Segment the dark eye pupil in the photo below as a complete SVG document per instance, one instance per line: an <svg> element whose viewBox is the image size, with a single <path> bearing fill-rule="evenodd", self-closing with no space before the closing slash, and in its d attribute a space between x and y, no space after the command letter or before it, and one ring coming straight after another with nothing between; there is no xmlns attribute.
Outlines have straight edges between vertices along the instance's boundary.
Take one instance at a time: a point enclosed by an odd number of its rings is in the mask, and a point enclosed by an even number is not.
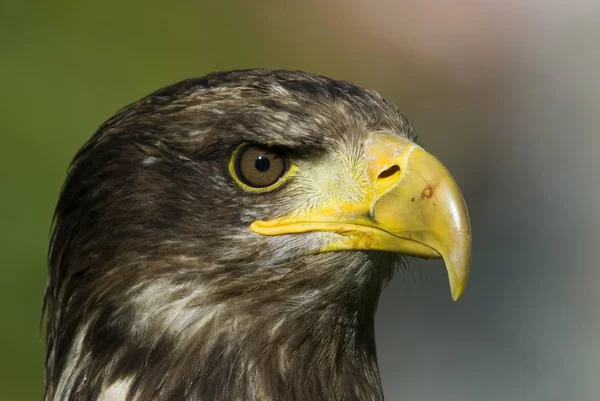
<svg viewBox="0 0 600 401"><path fill-rule="evenodd" d="M255 165L256 169L261 172L265 172L269 170L271 163L268 157L266 156L259 156L256 160Z"/></svg>

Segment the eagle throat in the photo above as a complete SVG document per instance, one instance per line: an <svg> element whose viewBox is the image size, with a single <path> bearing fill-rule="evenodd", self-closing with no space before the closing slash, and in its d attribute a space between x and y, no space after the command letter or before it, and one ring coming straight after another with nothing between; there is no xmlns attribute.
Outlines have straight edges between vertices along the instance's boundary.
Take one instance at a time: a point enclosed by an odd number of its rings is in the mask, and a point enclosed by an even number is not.
<svg viewBox="0 0 600 401"><path fill-rule="evenodd" d="M249 288L244 281L210 285L196 283L190 278L153 279L100 301L89 302L65 363L61 366L53 400L146 400L279 400L283 401L318 400L379 401L383 399L376 357L373 320L381 284L374 263L365 253L322 255L295 265L275 289L272 283L263 283L262 288ZM308 269L321 269L332 276L319 281L306 278ZM355 270L354 280L349 280L350 275L339 275L336 284L333 275L340 268ZM349 264L336 267L333 262Z"/></svg>

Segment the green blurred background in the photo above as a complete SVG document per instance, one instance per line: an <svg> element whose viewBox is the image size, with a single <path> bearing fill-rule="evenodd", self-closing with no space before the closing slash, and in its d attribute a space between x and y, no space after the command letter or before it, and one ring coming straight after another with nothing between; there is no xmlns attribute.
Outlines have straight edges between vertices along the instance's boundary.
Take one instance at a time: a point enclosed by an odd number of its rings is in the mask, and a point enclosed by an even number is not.
<svg viewBox="0 0 600 401"><path fill-rule="evenodd" d="M351 81L376 90L395 102L414 123L426 147L448 166L463 189L471 213L475 246L472 278L463 301L452 304L441 262L421 262L416 270L395 279L383 295L377 319L378 351L387 400L600 400L600 272L597 259L600 234L600 182L598 115L600 108L599 47L600 5L590 0L561 1L371 1L364 0L232 2L228 1L200 2L44 2L4 0L0 2L0 180L0 258L2 273L0 292L0 400L42 400L44 340L38 329L45 278L47 243L52 212L71 157L100 124L121 107L164 85L217 70L255 67L301 69Z"/></svg>

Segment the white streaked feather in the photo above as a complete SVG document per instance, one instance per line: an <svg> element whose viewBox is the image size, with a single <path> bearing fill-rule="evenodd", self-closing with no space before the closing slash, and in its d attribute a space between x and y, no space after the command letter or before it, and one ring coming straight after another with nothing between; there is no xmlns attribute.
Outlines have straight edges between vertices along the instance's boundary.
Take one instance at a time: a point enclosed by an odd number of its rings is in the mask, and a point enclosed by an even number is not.
<svg viewBox="0 0 600 401"><path fill-rule="evenodd" d="M73 379L78 371L79 361L84 339L87 332L87 325L78 331L73 342L73 345L67 357L64 369L62 371L56 391L54 395L54 400L56 401L69 399L71 393L74 385Z"/></svg>
<svg viewBox="0 0 600 401"><path fill-rule="evenodd" d="M132 379L131 378L127 379L121 379L116 381L105 388L101 391L99 396L98 401L121 401L125 400L128 392L131 385Z"/></svg>

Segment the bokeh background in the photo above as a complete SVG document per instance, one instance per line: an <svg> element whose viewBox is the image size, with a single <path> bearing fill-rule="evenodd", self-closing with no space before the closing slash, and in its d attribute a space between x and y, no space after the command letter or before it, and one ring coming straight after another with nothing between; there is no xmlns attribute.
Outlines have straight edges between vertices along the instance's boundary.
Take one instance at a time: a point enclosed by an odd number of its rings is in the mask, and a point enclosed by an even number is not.
<svg viewBox="0 0 600 401"><path fill-rule="evenodd" d="M377 319L378 353L387 400L600 400L600 239L600 139L598 114L600 110L600 2L579 0L368 1L364 0L229 2L5 1L0 3L0 328L0 401L42 400L44 344L38 328L46 271L45 263L51 215L71 157L96 128L119 108L166 84L217 70L256 67L302 69L350 81L377 90L396 103L413 122L425 146L450 168L463 190L470 211L474 234L474 254L471 280L463 300L452 303L442 262L428 261L397 277L383 295Z"/></svg>

